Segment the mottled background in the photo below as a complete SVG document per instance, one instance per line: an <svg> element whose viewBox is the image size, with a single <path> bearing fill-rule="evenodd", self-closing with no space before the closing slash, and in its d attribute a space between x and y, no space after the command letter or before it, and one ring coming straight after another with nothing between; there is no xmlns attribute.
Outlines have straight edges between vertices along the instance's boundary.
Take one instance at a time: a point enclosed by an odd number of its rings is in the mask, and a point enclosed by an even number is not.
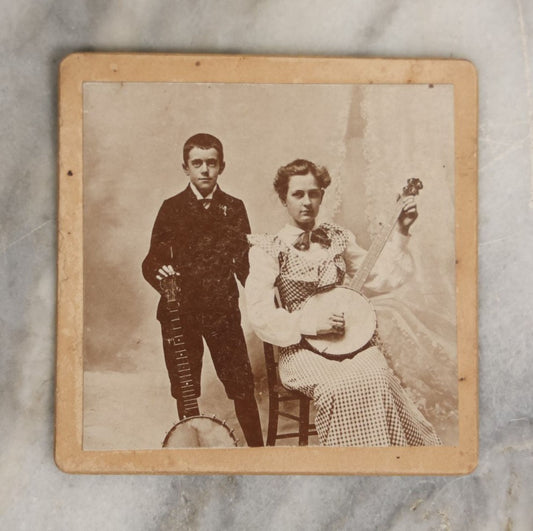
<svg viewBox="0 0 533 531"><path fill-rule="evenodd" d="M5 529L328 529L530 529L533 524L528 492L532 492L532 410L531 379L532 253L533 5L525 0L453 0L438 4L421 0L391 1L227 1L100 2L4 0L1 5L2 83L0 94L2 145L1 213L2 283L1 313L0 524ZM479 174L480 340L480 459L477 471L466 477L298 477L70 476L58 471L53 462L53 415L55 324L56 191L56 132L57 64L67 53L93 50L197 52L415 57L453 57L471 59L478 68L480 87Z"/></svg>

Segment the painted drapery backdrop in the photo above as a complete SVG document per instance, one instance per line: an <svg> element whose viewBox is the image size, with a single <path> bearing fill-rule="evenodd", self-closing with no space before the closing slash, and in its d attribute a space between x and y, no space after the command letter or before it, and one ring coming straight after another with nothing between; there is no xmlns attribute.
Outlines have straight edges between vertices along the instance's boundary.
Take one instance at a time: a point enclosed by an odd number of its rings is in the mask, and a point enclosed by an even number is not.
<svg viewBox="0 0 533 531"><path fill-rule="evenodd" d="M181 168L183 143L190 136L203 131L219 137L224 144L226 167L218 182L223 190L245 201L253 232L277 232L287 219L271 184L277 168L297 158L307 158L328 168L334 182L327 190L321 216L353 230L361 246L368 247L409 176L420 178L425 186L418 199L419 217L412 229L409 246L416 263L416 274L399 290L373 298L389 363L446 445L457 444L457 382L455 306L453 86L441 85L262 85L152 83L85 83L84 92L84 449L138 449L159 447L165 434L176 420L175 402L171 398L155 311L159 295L143 280L140 265L148 249L153 222L163 200L184 189L188 181ZM233 408L215 374L206 349L200 409L226 419L238 430ZM262 346L249 326L243 304L243 326L247 338L264 428L268 404Z"/></svg>

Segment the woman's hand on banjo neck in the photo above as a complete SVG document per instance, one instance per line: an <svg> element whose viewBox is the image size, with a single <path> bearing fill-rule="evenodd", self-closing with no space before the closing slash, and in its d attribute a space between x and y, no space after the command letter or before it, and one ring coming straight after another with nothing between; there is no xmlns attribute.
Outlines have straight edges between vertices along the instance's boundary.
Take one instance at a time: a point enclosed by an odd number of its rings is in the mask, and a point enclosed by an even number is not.
<svg viewBox="0 0 533 531"><path fill-rule="evenodd" d="M403 204L403 208L398 218L397 227L399 232L405 236L409 234L410 227L418 217L417 207L416 204L415 197L411 195L407 195L401 199Z"/></svg>

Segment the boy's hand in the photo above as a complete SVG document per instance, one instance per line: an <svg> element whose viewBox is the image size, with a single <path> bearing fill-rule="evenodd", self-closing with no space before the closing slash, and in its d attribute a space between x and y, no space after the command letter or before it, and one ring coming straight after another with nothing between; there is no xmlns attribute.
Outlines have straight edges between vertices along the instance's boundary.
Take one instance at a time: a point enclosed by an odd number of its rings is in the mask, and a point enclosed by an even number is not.
<svg viewBox="0 0 533 531"><path fill-rule="evenodd" d="M171 276L176 274L176 272L173 268L172 265L164 265L158 270L158 275L157 273L156 277L158 280L162 280L163 278Z"/></svg>

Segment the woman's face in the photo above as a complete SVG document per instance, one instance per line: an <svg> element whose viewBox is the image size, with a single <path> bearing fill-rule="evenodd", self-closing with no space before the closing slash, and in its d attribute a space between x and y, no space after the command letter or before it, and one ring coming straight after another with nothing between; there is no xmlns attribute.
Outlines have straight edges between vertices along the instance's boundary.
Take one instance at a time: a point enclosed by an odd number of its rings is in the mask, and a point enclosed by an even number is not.
<svg viewBox="0 0 533 531"><path fill-rule="evenodd" d="M289 180L286 200L283 202L294 225L307 230L312 228L319 211L323 196L323 192L313 174L308 173L304 175L297 175L291 176Z"/></svg>

